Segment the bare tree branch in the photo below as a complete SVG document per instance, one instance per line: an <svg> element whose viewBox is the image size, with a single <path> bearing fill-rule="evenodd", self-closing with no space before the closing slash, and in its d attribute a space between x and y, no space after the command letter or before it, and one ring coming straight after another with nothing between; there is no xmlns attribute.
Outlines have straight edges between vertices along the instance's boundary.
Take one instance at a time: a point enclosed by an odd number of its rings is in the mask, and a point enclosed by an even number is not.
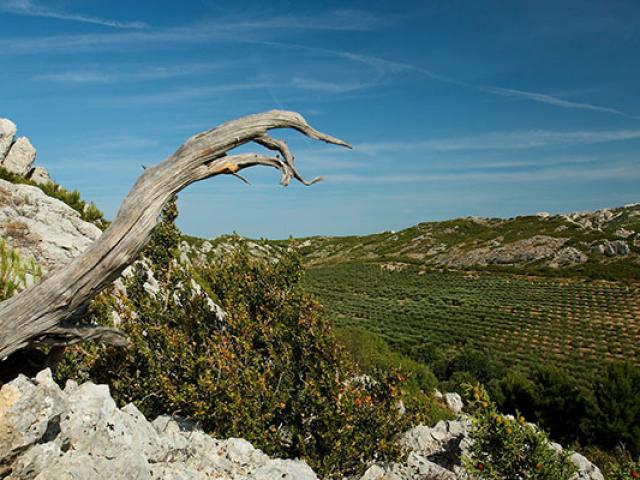
<svg viewBox="0 0 640 480"><path fill-rule="evenodd" d="M174 154L158 165L146 168L122 203L114 221L96 242L68 265L47 275L41 282L0 304L0 360L22 348L48 342L52 344L71 343L88 338L99 338L118 343L122 338L111 329L87 330L63 326L82 316L88 302L118 277L125 268L133 262L146 243L166 202L174 195L192 183L221 174L237 175L240 170L258 165L269 166L282 171L281 183L286 186L294 178L307 186L317 181L306 182L295 168L294 159L285 142L271 138L266 132L278 128L292 128L313 139L351 148L343 141L315 130L298 113L285 111L270 111L233 120L211 130L197 134L185 142ZM226 155L230 150L252 141L281 154L282 158L251 154Z"/></svg>

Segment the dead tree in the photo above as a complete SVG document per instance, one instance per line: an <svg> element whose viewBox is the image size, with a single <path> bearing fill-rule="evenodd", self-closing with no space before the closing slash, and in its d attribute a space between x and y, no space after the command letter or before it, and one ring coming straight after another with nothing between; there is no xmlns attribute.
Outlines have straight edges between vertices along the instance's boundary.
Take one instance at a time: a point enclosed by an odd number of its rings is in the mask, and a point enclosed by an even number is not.
<svg viewBox="0 0 640 480"><path fill-rule="evenodd" d="M322 179L318 178L308 182L298 172L294 164L294 158L284 141L273 138L268 134L269 130L280 128L294 129L313 139L348 147L347 143L318 131L309 126L302 116L294 112L282 111L271 111L237 119L196 135L189 139L172 155L160 164L146 169L123 201L115 219L106 231L83 253L66 266L50 273L41 282L0 304L0 363L12 354L23 349L46 345L63 346L90 339L117 345L126 345L126 338L119 330L97 326L79 326L77 320L83 315L90 300L119 277L122 271L133 262L146 243L166 202L177 193L192 183L221 174L238 175L239 170L258 165L272 166L281 171L281 184L287 186L293 178L307 186ZM229 151L250 141L278 153L274 156L247 153L230 155Z"/></svg>

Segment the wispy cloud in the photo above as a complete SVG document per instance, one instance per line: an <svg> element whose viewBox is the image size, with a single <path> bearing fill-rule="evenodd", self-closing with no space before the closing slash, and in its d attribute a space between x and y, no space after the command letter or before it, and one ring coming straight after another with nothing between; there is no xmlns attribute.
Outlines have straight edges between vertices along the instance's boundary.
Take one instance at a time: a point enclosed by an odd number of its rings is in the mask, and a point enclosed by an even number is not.
<svg viewBox="0 0 640 480"><path fill-rule="evenodd" d="M221 68L229 69L233 62L223 63L205 63L183 64L164 66L160 65L129 69L114 67L86 68L82 70L74 70L63 72L39 74L33 80L72 85L110 83L128 81L147 81L190 76Z"/></svg>
<svg viewBox="0 0 640 480"><path fill-rule="evenodd" d="M572 168L562 168L544 169L533 171L503 172L459 172L430 174L418 173L409 173L381 175L342 174L326 175L327 181L349 183L384 184L397 184L435 182L481 182L485 183L524 182L580 181L603 180L631 180L640 178L640 169L630 170L628 165L617 165L590 169Z"/></svg>
<svg viewBox="0 0 640 480"><path fill-rule="evenodd" d="M310 30L360 31L371 31L386 27L394 22L390 17L379 17L365 11L352 9L338 9L311 15L285 15L263 16L254 19L243 17L235 18L229 17L219 20L221 24L229 25L234 29L252 30L277 29Z"/></svg>
<svg viewBox="0 0 640 480"><path fill-rule="evenodd" d="M498 132L453 138L398 142L372 142L355 145L354 150L374 154L386 152L395 152L402 153L432 151L441 152L458 151L493 150L526 149L552 146L573 145L585 145L599 143L640 139L640 130L586 131L572 131L528 130L530 131Z"/></svg>
<svg viewBox="0 0 640 480"><path fill-rule="evenodd" d="M127 104L158 104L169 103L179 101L195 100L222 94L233 92L264 89L273 86L268 82L255 82L209 85L185 88L181 88L163 92L144 94L124 97L119 100L125 100Z"/></svg>
<svg viewBox="0 0 640 480"><path fill-rule="evenodd" d="M366 82L343 83L329 82L303 77L293 77L291 81L291 86L297 89L330 93L343 93L355 91L368 87L376 85L376 81Z"/></svg>
<svg viewBox="0 0 640 480"><path fill-rule="evenodd" d="M0 12L39 17L43 17L87 23L123 29L142 29L150 27L147 23L139 21L121 21L86 15L66 12L61 11L37 4L30 0L3 0L0 4Z"/></svg>
<svg viewBox="0 0 640 480"><path fill-rule="evenodd" d="M553 95L527 91L468 83L468 82L438 73L432 70L410 63L387 60L382 58L345 51L276 42L262 42L263 44L283 48L306 50L333 56L367 65L375 69L379 80L386 75L404 72L413 72L433 80L461 87L501 96L522 98L563 108L580 109L620 115L632 118L638 118L614 108L584 103L569 101Z"/></svg>
<svg viewBox="0 0 640 480"><path fill-rule="evenodd" d="M623 116L636 119L638 118L619 109L589 102L570 101L556 95L517 89L471 83L410 62L397 61L346 50L337 50L270 40L274 31L316 30L355 31L370 31L383 28L393 23L393 19L381 18L359 10L335 10L318 15L284 15L252 17L225 17L188 26L161 29L73 35L58 35L43 37L19 37L0 39L0 55L38 54L47 52L54 53L164 48L168 45L175 47L193 44L217 42L242 43L292 49L337 58L367 66L375 70L373 78L364 82L337 82L326 79L321 80L298 76L293 79L292 84L296 88L337 94L373 87L382 83L385 78L408 73L413 73L432 80L470 90L498 96L520 98L565 109L577 109ZM80 15L64 13L37 5L31 0L0 0L0 11L30 15L49 16L103 24L116 27L137 28L144 26L141 22L120 22ZM52 81L71 83L94 83L110 81L108 76L101 77L91 72L52 74L47 78Z"/></svg>
<svg viewBox="0 0 640 480"><path fill-rule="evenodd" d="M17 37L0 39L0 51L2 55L109 51L125 48L143 49L169 45L183 45L222 41L237 43L260 43L266 32L269 34L277 30L283 31L300 30L367 31L381 28L389 24L391 20L376 17L365 12L354 10L336 10L320 15L282 15L273 17L265 16L252 18L242 17L225 17L210 21L206 20L190 26L109 33L99 33L68 35L55 35L36 37ZM29 0L0 0L0 11L25 15L34 15L58 18L63 15L67 18L69 14L53 11L45 7L37 7ZM118 22L90 17L77 16L93 23L107 22L132 28L139 22Z"/></svg>
<svg viewBox="0 0 640 480"><path fill-rule="evenodd" d="M486 87L486 91L509 97L518 97L565 108L582 109L615 114L619 115L628 116L626 113L614 108L599 106L586 103L573 102L554 96L547 94L504 88L494 87Z"/></svg>

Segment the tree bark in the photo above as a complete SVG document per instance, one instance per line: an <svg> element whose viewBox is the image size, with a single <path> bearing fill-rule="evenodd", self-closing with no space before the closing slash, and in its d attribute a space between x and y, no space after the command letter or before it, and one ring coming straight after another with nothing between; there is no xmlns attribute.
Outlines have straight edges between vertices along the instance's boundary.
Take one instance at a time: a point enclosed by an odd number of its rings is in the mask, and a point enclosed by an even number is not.
<svg viewBox="0 0 640 480"><path fill-rule="evenodd" d="M75 321L82 316L90 300L119 277L122 271L134 261L146 243L166 202L174 195L192 183L221 174L238 175L238 171L256 165L271 166L281 171L281 184L287 186L293 178L308 186L322 179L317 178L309 182L303 179L296 169L293 156L284 141L271 138L267 131L277 128L292 128L311 138L351 148L346 142L314 130L298 113L274 110L237 119L196 135L189 139L172 155L161 163L144 171L123 201L112 224L88 249L66 266L49 274L37 284L0 304L0 362L18 350L37 345L65 345L88 339L96 339L119 345L127 344L124 335L116 330L102 327L79 327ZM248 142L255 142L282 155L272 157L256 154L226 155L229 151Z"/></svg>

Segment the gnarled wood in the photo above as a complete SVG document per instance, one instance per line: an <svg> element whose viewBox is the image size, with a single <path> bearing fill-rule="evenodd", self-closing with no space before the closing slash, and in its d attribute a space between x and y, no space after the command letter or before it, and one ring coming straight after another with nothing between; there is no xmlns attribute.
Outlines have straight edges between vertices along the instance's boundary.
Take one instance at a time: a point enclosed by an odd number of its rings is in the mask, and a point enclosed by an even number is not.
<svg viewBox="0 0 640 480"><path fill-rule="evenodd" d="M228 122L216 128L196 135L188 140L172 155L161 163L144 171L122 203L114 221L96 242L68 265L46 276L41 282L0 304L0 360L30 345L71 343L90 338L99 338L118 345L123 342L122 336L112 329L97 328L78 328L73 326L73 319L82 315L88 302L118 277L125 268L133 262L146 243L165 203L174 195L192 183L221 174L237 175L238 171L256 165L270 166L281 170L281 184L287 186L293 178L308 186L319 180L305 181L295 168L293 158L285 142L271 138L266 132L278 128L293 128L311 138L338 145L349 147L346 142L314 130L298 113L285 111L271 111L245 117ZM283 158L251 154L226 155L233 148L253 141L281 154Z"/></svg>

